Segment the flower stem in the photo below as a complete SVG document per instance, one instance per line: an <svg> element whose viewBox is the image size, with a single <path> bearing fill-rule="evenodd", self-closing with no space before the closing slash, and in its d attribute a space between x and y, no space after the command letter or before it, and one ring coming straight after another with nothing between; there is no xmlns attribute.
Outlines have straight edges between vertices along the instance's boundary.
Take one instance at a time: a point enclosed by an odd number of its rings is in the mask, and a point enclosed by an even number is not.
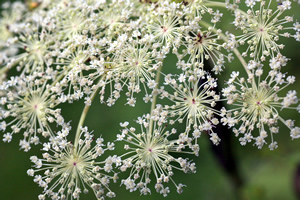
<svg viewBox="0 0 300 200"><path fill-rule="evenodd" d="M156 73L156 81L155 79L156 85L153 91L154 91L156 91L157 90L159 86L161 72L162 66L162 64L158 69ZM150 115L152 115L152 111L155 109L157 98L157 94L154 94L154 92L153 93L153 98L152 102L151 107ZM147 133L152 134L153 125L153 121L151 117L150 119L149 128L149 132Z"/></svg>
<svg viewBox="0 0 300 200"><path fill-rule="evenodd" d="M81 128L84 122L88 112L91 105L85 105L85 106L83 110L79 121L77 127L74 143L74 148L76 151L78 144L80 138ZM100 87L96 87L98 88L94 90L90 96L91 101L92 103ZM102 79L101 78L97 84L98 85Z"/></svg>

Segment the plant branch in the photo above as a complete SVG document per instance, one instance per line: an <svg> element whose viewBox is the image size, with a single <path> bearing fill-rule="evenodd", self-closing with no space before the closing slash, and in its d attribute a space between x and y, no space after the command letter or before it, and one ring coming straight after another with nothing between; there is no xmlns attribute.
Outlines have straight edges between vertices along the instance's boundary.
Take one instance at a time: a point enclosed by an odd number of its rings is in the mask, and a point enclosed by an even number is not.
<svg viewBox="0 0 300 200"><path fill-rule="evenodd" d="M156 73L156 81L155 79L156 85L153 91L157 91L155 90L157 90L159 86L161 72L162 66L162 64L158 69ZM152 101L150 114L152 114L152 112L155 108L157 99L157 94L154 94L154 92L153 93L153 97ZM149 128L149 132L151 135L153 127L153 122L152 118L150 118Z"/></svg>
<svg viewBox="0 0 300 200"><path fill-rule="evenodd" d="M82 112L79 122L77 126L77 129L74 142L74 147L76 151L76 147L77 148L80 137L81 128L85 120L87 114L91 105L85 105L85 106ZM90 96L91 101L92 103L99 89L99 87L97 87ZM97 84L98 85L102 79L101 78Z"/></svg>

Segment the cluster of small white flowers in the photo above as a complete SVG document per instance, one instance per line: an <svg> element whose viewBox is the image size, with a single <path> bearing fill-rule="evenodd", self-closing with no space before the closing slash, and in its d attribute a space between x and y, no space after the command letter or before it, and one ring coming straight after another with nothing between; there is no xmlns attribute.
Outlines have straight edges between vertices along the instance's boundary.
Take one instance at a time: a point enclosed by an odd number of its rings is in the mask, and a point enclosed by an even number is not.
<svg viewBox="0 0 300 200"><path fill-rule="evenodd" d="M39 135L44 137L55 136L49 125L52 123L56 123L57 125L64 126L64 119L61 114L61 109L54 109L60 102L56 93L51 90L51 86L48 82L52 77L48 77L38 74L25 76L13 77L3 83L0 87L1 92L4 94L1 98L1 109L0 107L1 116L0 129L6 132L3 136L3 141L10 142L13 134L23 133L24 138L20 142L20 147L26 151L30 150L30 145L34 144L36 145L40 143Z"/></svg>
<svg viewBox="0 0 300 200"><path fill-rule="evenodd" d="M167 120L168 112L162 109L162 105L157 105L157 108L153 110L152 115L148 114L138 118L137 123L140 124L140 131L133 127L128 127L129 123L128 122L120 123L123 128L121 134L117 134L117 141L125 141L124 149L128 151L125 154L121 156L122 162L119 168L123 172L130 168L130 174L127 178L122 180L122 182L130 192L139 190L141 194L147 195L152 192L148 186L151 180L151 175L155 177L155 188L157 192L165 196L170 192L169 187L165 187L164 183L172 182L176 186L178 194L182 192L183 184L176 184L172 177L174 173L173 170L176 169L184 172L185 173L191 172L196 173L195 163L181 157L174 157L171 153L175 152L180 153L198 154L195 152L187 151L187 148L192 147L193 149L192 138L190 138L185 134L180 134L177 140L171 136L176 135L177 131L176 129L166 130L167 128L166 124Z"/></svg>
<svg viewBox="0 0 300 200"><path fill-rule="evenodd" d="M14 32L21 28L17 22L20 21L26 10L26 6L22 3L18 2L11 4L7 2L8 3L3 3L1 8L2 12L1 11L0 26L0 36L1 34L0 41L0 65L1 65L6 62L7 62L7 57L10 56L15 55L17 52L17 48L12 45L8 46L5 44L11 40L12 40L13 32Z"/></svg>
<svg viewBox="0 0 300 200"><path fill-rule="evenodd" d="M139 190L142 195L151 193L150 180L155 179L155 190L165 196L170 192L167 182L172 182L180 194L184 185L176 183L172 176L176 171L195 172L195 164L187 158L175 157L176 153L199 154L199 139L202 133L207 133L212 143L218 145L221 141L215 126L228 125L239 136L242 145L252 141L261 149L267 142L270 149L275 149L278 145L273 136L279 132L278 122L282 122L290 131L292 139L300 138L300 129L293 118L286 120L280 114L283 109L299 110L297 92L291 89L285 96L281 95L282 90L295 82L295 76L287 76L283 66L287 65L288 59L281 53L285 45L278 42L283 36L300 42L300 24L294 17L286 15L296 3L286 0L275 1L245 0L243 7L240 0L222 2L205 0L185 0L181 1L163 0L154 1L150 0L43 0L31 0L25 4L20 2L2 4L0 23L0 129L3 133L3 142L9 142L23 133L19 146L28 153L32 145L43 145L43 158L32 156L33 168L27 172L44 191L38 199L80 199L80 194L92 189L97 199L116 196L108 187L111 181L117 182L117 173L130 169L130 175L120 183L131 191ZM128 126L128 122L121 123L122 133L117 135L117 140L126 143L124 147L126 153L118 156L111 154L103 161L99 162L105 151L114 149L114 143L103 144L103 139L99 137L93 145L93 136L86 128L82 128L89 109L98 94L102 105L114 106L121 97L126 101L125 106L135 107L138 102L151 103L151 111L138 118L139 130ZM72 137L71 127L62 114L61 104L69 105L81 99L85 106L77 126L74 144L65 138ZM248 76L242 78L239 71L233 72L225 87L218 83L219 79L224 80L223 71L230 72L232 59L238 59ZM223 24L223 14L219 11L224 8L228 9L228 16L233 20L227 25ZM185 127L183 132L171 127L178 123ZM172 58L175 64L165 62L167 57ZM246 50L239 52L246 45ZM246 11L242 10L245 5Z"/></svg>
<svg viewBox="0 0 300 200"><path fill-rule="evenodd" d="M213 90L217 85L216 80L209 75L203 69L199 69L191 72L187 72L184 74L180 74L179 78L175 78L170 74L165 76L165 80L164 84L172 87L175 91L169 94L167 91L161 91L161 97L164 98L165 97L169 99L173 102L173 105L165 105L165 109L169 110L169 114L171 118L176 118L169 120L169 124L173 124L177 121L181 123L186 119L186 133L192 132L193 137L197 140L195 140L196 143L198 139L203 131L208 131L210 136L211 141L215 144L217 144L221 141L215 132L214 134L213 127L219 123L219 119L215 117L221 113L217 110L213 109L216 104L216 102L220 100L220 96Z"/></svg>
<svg viewBox="0 0 300 200"><path fill-rule="evenodd" d="M265 61L269 57L274 57L283 49L285 45L278 43L280 37L287 37L285 38L293 37L299 42L299 29L293 29L295 30L294 34L291 30L294 28L292 22L294 21L292 16L287 16L283 14L288 10L291 9L291 2L287 0L279 3L276 10L271 9L270 6L273 0L267 1L259 1L260 7L259 9L255 9L255 5L257 1L252 0L250 1L246 1L246 3L249 8L246 12L239 10L235 10L235 16L234 25L243 31L243 34L237 36L237 42L242 45L248 45L247 49L242 55L246 57L247 56L258 61Z"/></svg>
<svg viewBox="0 0 300 200"><path fill-rule="evenodd" d="M31 156L29 160L34 164L34 168L27 171L27 175L34 177L34 182L44 189L43 194L40 194L38 198L44 200L47 196L54 200L57 199L79 199L80 193L88 193L90 188L98 199L104 199L104 194L110 198L115 197L115 193L110 190L108 186L109 182L118 180L117 174L113 172L113 164L118 164L119 160L115 157L109 156L105 161L97 161L97 158L102 156L106 150L114 150L114 143L103 144L104 141L101 137L96 139L85 127L81 129L80 138L77 145L67 141L65 136L68 135L68 128L64 128L55 138L51 138L51 143L44 143L43 154L41 159L36 156ZM92 144L95 139L96 145Z"/></svg>
<svg viewBox="0 0 300 200"><path fill-rule="evenodd" d="M213 63L213 67L212 71L218 74L223 71L225 61L225 57L227 57L229 62L233 59L232 54L225 55L220 50L229 46L225 43L221 44L217 41L221 40L220 35L223 32L219 29L215 34L211 31L214 30L216 25L208 28L208 30L203 30L196 21L190 23L194 25L187 27L191 29L187 35L186 33L185 40L185 44L186 48L183 52L188 55L189 59L188 62L194 63L195 66L200 67L204 67L204 60L211 60ZM183 58L186 56L182 56Z"/></svg>
<svg viewBox="0 0 300 200"><path fill-rule="evenodd" d="M262 148L264 144L269 143L269 148L272 150L277 147L277 143L274 139L274 134L279 133L278 121L280 121L290 129L290 136L294 139L300 137L299 127L295 127L293 119L284 120L280 115L280 111L285 108L299 110L299 106L293 106L298 103L298 99L294 90L288 91L286 97L280 97L280 91L296 81L294 76L287 76L280 71L281 67L285 64L285 58L281 55L276 55L278 56L270 61L270 66L271 70L267 70L262 64L253 60L249 62L248 67L251 72L247 77L249 78L239 77L239 72L233 72L230 79L227 82L227 87L222 89L222 95L226 97L227 103L235 107L223 113L224 117L222 119L223 124L231 127L238 126L240 127L232 129L237 136L240 136L240 142L243 146L248 142L254 141L257 148ZM255 136L251 133L256 129L258 129L259 135ZM271 137L268 143L266 139L270 135ZM262 72L268 71L267 76Z"/></svg>

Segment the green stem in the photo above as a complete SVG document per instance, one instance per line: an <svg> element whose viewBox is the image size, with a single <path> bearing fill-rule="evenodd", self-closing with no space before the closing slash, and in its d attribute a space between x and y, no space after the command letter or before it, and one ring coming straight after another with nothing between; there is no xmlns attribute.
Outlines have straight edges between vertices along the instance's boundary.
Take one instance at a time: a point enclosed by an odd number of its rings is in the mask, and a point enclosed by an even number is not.
<svg viewBox="0 0 300 200"><path fill-rule="evenodd" d="M71 67L69 68L65 71L60 74L51 85L53 86L61 80L68 75L68 73L73 69Z"/></svg>
<svg viewBox="0 0 300 200"><path fill-rule="evenodd" d="M153 91L157 90L159 86L160 78L161 73L160 73L162 68L162 64L158 69L156 75L156 81L155 79L156 84L155 89ZM152 102L151 107L150 115L152 115L152 111L155 109L157 98L157 94L154 94ZM153 125L153 121L151 117L150 119L149 128L149 132L147 133L152 134Z"/></svg>
<svg viewBox="0 0 300 200"><path fill-rule="evenodd" d="M59 81L63 79L64 76L65 78L66 74L67 73L63 73L59 75L51 85L54 86L55 86L55 84L59 82Z"/></svg>
<svg viewBox="0 0 300 200"><path fill-rule="evenodd" d="M7 73L7 71L10 69L6 67L4 67L0 69L0 75Z"/></svg>
<svg viewBox="0 0 300 200"><path fill-rule="evenodd" d="M83 110L79 121L77 127L76 136L75 134L74 148L76 151L78 144L80 138L81 128L82 127L88 112L90 107L90 105L85 105L85 106ZM91 101L92 103L98 91L99 87L96 87L98 88L94 90L90 97ZM99 83L102 79L101 78L97 84L98 85Z"/></svg>

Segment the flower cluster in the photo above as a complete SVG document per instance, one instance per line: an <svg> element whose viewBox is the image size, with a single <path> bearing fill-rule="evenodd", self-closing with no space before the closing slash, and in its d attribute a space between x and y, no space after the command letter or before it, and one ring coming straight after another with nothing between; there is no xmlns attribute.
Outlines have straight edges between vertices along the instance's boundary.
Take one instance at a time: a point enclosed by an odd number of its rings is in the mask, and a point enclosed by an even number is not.
<svg viewBox="0 0 300 200"><path fill-rule="evenodd" d="M178 193L181 193L184 185L180 183L176 184L172 177L174 173L174 169L182 171L185 173L191 172L195 173L196 171L195 164L186 158L178 157L174 157L172 153L194 153L186 149L193 145L191 145L192 139L185 134L180 134L178 139L171 137L177 133L176 129L166 130L168 128L165 124L167 121L168 112L162 109L161 105L157 105L157 108L153 110L152 114L147 114L141 117L140 116L136 122L140 125L140 132L133 127L128 127L129 123L127 122L121 123L121 127L123 127L121 134L117 134L117 141L125 141L124 149L128 151L121 156L122 163L119 167L121 171L125 171L130 168L130 174L127 178L122 180L122 184L124 184L128 190L132 191L139 190L141 194L145 195L151 193L149 186L151 180L151 176L155 176L155 190L164 196L166 196L170 191L169 187L165 187L164 184L170 181L175 184Z"/></svg>
<svg viewBox="0 0 300 200"><path fill-rule="evenodd" d="M151 194L151 183L158 193L167 196L173 186L181 193L185 185L176 181L174 173L196 173L196 167L192 157L199 154L199 141L201 135L206 134L213 145L221 144L222 129L230 127L239 139L242 145L252 141L260 149L267 143L271 150L276 149L278 145L274 135L280 134L279 124L283 124L288 128L292 139L300 138L300 129L293 116L287 119L282 110L300 111L299 101L296 91L287 87L295 82L295 75L288 76L286 70L289 59L283 55L285 46L282 38L300 41L300 23L289 14L296 3L286 0L279 1L246 0L243 4L238 0L224 2L204 0L185 0L181 1L163 0L154 1L150 0L51 0L39 1L32 0L25 3L3 3L0 21L0 128L4 142L9 142L20 135L20 148L29 154L33 144L41 147L42 157L30 156L33 166L27 172L43 190L38 199L78 199L91 189L97 199L116 196L109 187L110 183L118 181L118 173L130 172L127 177L118 182L131 192L138 191L142 194ZM121 123L121 133L116 133L118 144L123 144L125 148L116 153L112 153L115 147L111 141L105 144L102 138L95 139L93 134L84 126L90 106L98 101L102 106L113 106L123 100L124 109L133 109L138 103L151 104L151 110L137 119L138 128L130 127L128 122ZM75 120L67 118L64 114L65 106L72 106L75 101L84 102L84 107L80 116L74 115ZM79 118L76 131L70 131ZM232 63L233 59L240 63L235 67ZM225 14L221 13L225 8L229 12ZM98 116L107 114L102 112L97 112ZM226 75L231 73L231 77L227 80Z"/></svg>
<svg viewBox="0 0 300 200"><path fill-rule="evenodd" d="M220 96L213 89L218 85L215 79L211 77L208 73L200 69L191 74L189 73L184 74L180 74L177 79L173 78L171 74L167 75L165 78L165 85L171 86L175 93L162 92L162 98L166 97L172 101L174 105L165 105L165 109L170 111L169 112L170 117L175 118L174 120L170 120L170 124L173 124L177 121L181 123L186 119L186 132L189 133L193 129L192 136L197 140L200 136L202 131L208 131L211 137L211 141L215 144L219 144L220 140L217 134L214 133L213 126L217 125L219 121L216 115L220 115L219 111L213 108L216 104L216 102L220 100Z"/></svg>
<svg viewBox="0 0 300 200"><path fill-rule="evenodd" d="M242 35L237 36L237 42L242 45L246 44L248 45L247 49L243 54L243 56L247 56L249 53L249 56L257 61L265 61L269 57L275 57L285 45L278 42L280 37L293 37L299 42L299 27L298 22L293 23L293 16L285 16L284 12L291 9L291 2L287 0L279 3L275 11L269 7L273 1L260 1L260 9L254 9L255 7L256 1L246 1L247 5L249 8L246 13L242 11L235 11L235 16L234 25L243 31ZM294 29L295 33L290 33L292 29Z"/></svg>
<svg viewBox="0 0 300 200"><path fill-rule="evenodd" d="M297 95L295 90L289 90L284 98L280 96L281 91L289 85L295 82L295 76L287 76L280 71L281 67L286 64L286 58L279 54L270 61L270 70L266 76L264 76L264 68L262 64L253 60L248 63L248 67L251 71L247 78L239 77L239 72L232 72L231 77L227 82L227 87L223 88L222 93L226 98L229 105L234 105L234 108L228 110L222 119L223 124L226 124L231 127L238 125L238 127L233 130L236 136L242 135L239 142L243 145L254 140L257 147L261 148L267 143L265 139L270 135L269 149L273 150L278 146L276 141L274 140L273 135L279 133L278 120L290 129L290 136L294 139L300 137L300 128L294 126L294 120L290 119L286 120L280 116L280 111L283 109L297 109L300 113L300 107L292 106L298 103ZM253 136L252 132L257 128L259 132L258 136Z"/></svg>
<svg viewBox="0 0 300 200"><path fill-rule="evenodd" d="M80 193L88 193L90 188L94 192L96 197L99 199L104 197L104 195L111 198L115 196L115 193L110 190L108 185L111 180L115 182L118 178L116 173L113 173L113 164L119 162L117 158L110 156L101 162L96 160L103 155L105 151L114 149L114 144L109 142L105 145L102 137L95 139L93 135L84 126L81 130L78 142L73 145L72 143L67 141L66 137L68 134L69 129L65 127L62 131L58 132L56 137L51 139L49 143L44 143L43 154L41 160L36 156L31 156L30 159L33 164L34 169L29 169L27 172L28 175L34 177L34 182L44 189L43 194L39 195L39 199L42 200L47 196L54 200L57 199L79 199ZM97 144L92 145L94 139L96 143Z"/></svg>
<svg viewBox="0 0 300 200"><path fill-rule="evenodd" d="M65 125L64 118L60 115L61 109L54 109L60 102L56 93L52 91L51 85L47 81L52 78L37 74L33 75L13 77L9 80L4 82L1 86L1 92L6 95L1 96L1 105L3 106L1 109L1 130L6 132L3 136L3 141L10 142L12 138L13 134L23 133L24 138L20 142L20 147L26 151L30 149L30 145L33 144L37 145L40 141L39 136L48 137L54 137L54 133L50 127L50 123L55 123L61 126Z"/></svg>

